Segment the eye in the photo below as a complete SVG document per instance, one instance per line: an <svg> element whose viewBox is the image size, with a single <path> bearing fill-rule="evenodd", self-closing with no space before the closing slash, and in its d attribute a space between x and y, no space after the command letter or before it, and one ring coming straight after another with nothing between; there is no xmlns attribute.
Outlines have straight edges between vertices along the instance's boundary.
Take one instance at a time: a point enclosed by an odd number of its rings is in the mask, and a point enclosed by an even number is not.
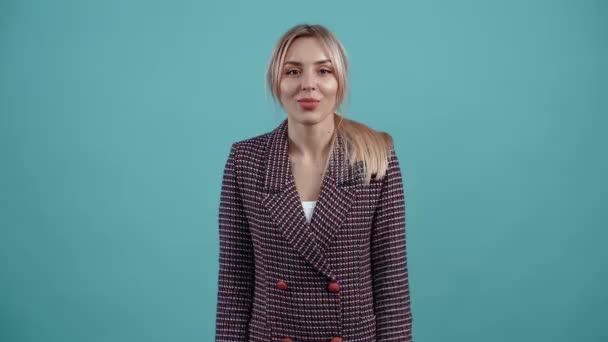
<svg viewBox="0 0 608 342"><path fill-rule="evenodd" d="M298 70L296 69L291 69L287 71L286 74L289 75L294 75L293 71L294 72L298 72Z"/></svg>
<svg viewBox="0 0 608 342"><path fill-rule="evenodd" d="M327 69L321 69L321 71L320 69L321 73L327 74L331 74L332 72L331 70Z"/></svg>

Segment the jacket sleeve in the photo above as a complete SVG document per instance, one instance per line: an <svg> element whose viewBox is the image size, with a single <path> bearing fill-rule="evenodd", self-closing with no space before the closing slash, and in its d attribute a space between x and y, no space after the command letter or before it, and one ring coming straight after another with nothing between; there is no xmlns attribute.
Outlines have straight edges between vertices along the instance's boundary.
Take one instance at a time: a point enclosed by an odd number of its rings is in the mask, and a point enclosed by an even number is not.
<svg viewBox="0 0 608 342"><path fill-rule="evenodd" d="M247 341L247 326L251 312L254 283L254 263L252 242L237 180L235 162L237 158L237 147L235 142L231 148L225 167L222 181L219 211L219 263L218 286L216 318L216 335L215 340L224 342Z"/></svg>
<svg viewBox="0 0 608 342"><path fill-rule="evenodd" d="M412 318L407 264L405 230L405 193L398 159L393 146L390 153L388 170L383 180L380 200L373 221L371 243L371 255L373 278L374 304L376 319L376 333L378 342L400 341L398 342L412 341Z"/></svg>

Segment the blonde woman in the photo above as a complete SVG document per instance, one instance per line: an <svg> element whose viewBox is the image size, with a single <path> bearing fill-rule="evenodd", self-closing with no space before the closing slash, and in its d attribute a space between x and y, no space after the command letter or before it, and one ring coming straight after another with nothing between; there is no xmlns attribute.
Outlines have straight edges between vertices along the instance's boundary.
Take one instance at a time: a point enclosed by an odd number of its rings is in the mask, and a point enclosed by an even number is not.
<svg viewBox="0 0 608 342"><path fill-rule="evenodd" d="M344 101L348 90L348 61L344 48L333 33L322 25L296 25L281 37L272 53L267 72L267 83L273 97L285 110L287 118L271 132L233 143L224 170L219 212L220 247L216 327L216 341L264 341L291 342L316 341L380 342L412 340L412 320L405 240L405 199L400 167L391 136L344 117L336 111Z"/></svg>

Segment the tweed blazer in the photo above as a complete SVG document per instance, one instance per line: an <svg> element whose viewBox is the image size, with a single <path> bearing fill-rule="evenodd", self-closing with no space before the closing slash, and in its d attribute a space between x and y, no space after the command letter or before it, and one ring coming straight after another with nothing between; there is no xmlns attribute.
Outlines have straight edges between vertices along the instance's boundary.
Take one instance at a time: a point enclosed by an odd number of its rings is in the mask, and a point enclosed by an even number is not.
<svg viewBox="0 0 608 342"><path fill-rule="evenodd" d="M361 162L349 165L345 152L343 139L338 134L321 187L320 193L310 224L306 220L288 158L287 119L270 132L233 143L224 169L219 208L219 266L215 341L284 342L383 342L412 340L412 318L406 252L405 225L405 195L399 163L393 146L386 176L367 185L362 182L363 175Z"/></svg>

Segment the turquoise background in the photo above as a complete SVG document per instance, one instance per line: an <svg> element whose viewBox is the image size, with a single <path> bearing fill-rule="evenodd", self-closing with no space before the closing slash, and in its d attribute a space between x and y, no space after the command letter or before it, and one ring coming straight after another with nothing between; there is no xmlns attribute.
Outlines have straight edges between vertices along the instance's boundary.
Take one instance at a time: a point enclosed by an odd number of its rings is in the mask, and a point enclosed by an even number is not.
<svg viewBox="0 0 608 342"><path fill-rule="evenodd" d="M30 1L2 0L0 8L0 342L43 341L213 341L214 335L218 261L217 214L222 172L232 142L271 131L285 116L274 108L264 89L264 72L273 46L285 29L302 22L324 24L340 37L351 59L352 98L347 115L394 136L407 191L408 248L415 341L552 341L608 341L608 229L607 76L608 8L607 1L410 1L392 2L314 1L300 2L272 1Z"/></svg>

